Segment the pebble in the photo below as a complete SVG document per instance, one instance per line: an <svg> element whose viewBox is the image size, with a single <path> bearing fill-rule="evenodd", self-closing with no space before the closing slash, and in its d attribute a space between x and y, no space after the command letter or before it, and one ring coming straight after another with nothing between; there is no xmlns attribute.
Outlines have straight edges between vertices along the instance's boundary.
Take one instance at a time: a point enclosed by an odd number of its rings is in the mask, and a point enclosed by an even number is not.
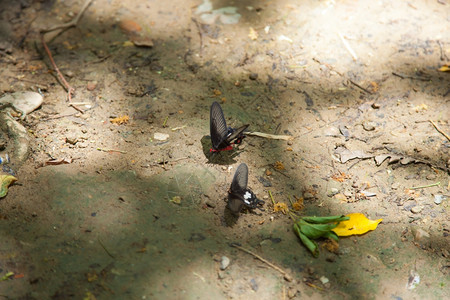
<svg viewBox="0 0 450 300"><path fill-rule="evenodd" d="M79 140L75 137L66 137L66 142L72 145L75 145L78 141Z"/></svg>
<svg viewBox="0 0 450 300"><path fill-rule="evenodd" d="M328 194L329 197L331 197L339 193L339 189L335 188L331 188Z"/></svg>
<svg viewBox="0 0 450 300"><path fill-rule="evenodd" d="M340 134L339 129L335 127L326 127L324 130L324 135L327 136L339 136Z"/></svg>
<svg viewBox="0 0 450 300"><path fill-rule="evenodd" d="M346 191L345 190L344 195L349 198L350 197L352 197L352 192L350 191Z"/></svg>
<svg viewBox="0 0 450 300"><path fill-rule="evenodd" d="M329 279L327 277L323 276L319 278L321 279L319 280L323 283L321 284L325 284L329 282Z"/></svg>
<svg viewBox="0 0 450 300"><path fill-rule="evenodd" d="M211 201L207 200L205 203L208 207L215 208L216 207L215 203L214 203Z"/></svg>
<svg viewBox="0 0 450 300"><path fill-rule="evenodd" d="M443 195L435 195L434 198L434 203L438 205L442 203L442 202L446 197Z"/></svg>
<svg viewBox="0 0 450 300"><path fill-rule="evenodd" d="M309 192L305 192L303 195L304 199L310 199L314 198L314 195L313 194Z"/></svg>
<svg viewBox="0 0 450 300"><path fill-rule="evenodd" d="M256 80L258 78L258 74L256 73L252 73L249 75L249 79L252 80Z"/></svg>
<svg viewBox="0 0 450 300"><path fill-rule="evenodd" d="M391 188L395 190L396 190L400 187L400 183L396 182L392 184Z"/></svg>
<svg viewBox="0 0 450 300"><path fill-rule="evenodd" d="M343 202L347 202L347 197L343 194L341 193L337 193L339 194L334 195L334 198L339 201Z"/></svg>
<svg viewBox="0 0 450 300"><path fill-rule="evenodd" d="M411 208L411 212L415 214L419 213L421 212L423 208L420 206L415 206Z"/></svg>
<svg viewBox="0 0 450 300"><path fill-rule="evenodd" d="M375 109L379 109L381 107L379 103L374 102L372 105L372 108Z"/></svg>
<svg viewBox="0 0 450 300"><path fill-rule="evenodd" d="M417 242L430 237L430 234L424 230L419 228L413 230L414 240Z"/></svg>
<svg viewBox="0 0 450 300"><path fill-rule="evenodd" d="M225 270L229 265L230 263L230 259L228 257L224 256L222 256L221 259L220 268L221 270Z"/></svg>
<svg viewBox="0 0 450 300"><path fill-rule="evenodd" d="M364 129L364 130L368 131L372 131L375 130L376 123L367 121L364 121L362 125Z"/></svg>
<svg viewBox="0 0 450 300"><path fill-rule="evenodd" d="M168 139L169 137L169 135L168 134L160 133L156 132L155 134L154 132L154 138L155 140L164 141Z"/></svg>
<svg viewBox="0 0 450 300"><path fill-rule="evenodd" d="M293 298L295 297L298 292L298 290L296 288L292 287L290 289L289 287L288 294L288 298L292 299Z"/></svg>
<svg viewBox="0 0 450 300"><path fill-rule="evenodd" d="M98 82L95 81L87 83L87 90L90 91L96 90L94 89L97 87L97 83Z"/></svg>
<svg viewBox="0 0 450 300"><path fill-rule="evenodd" d="M428 180L435 180L437 178L436 174L431 173L427 175L426 178Z"/></svg>

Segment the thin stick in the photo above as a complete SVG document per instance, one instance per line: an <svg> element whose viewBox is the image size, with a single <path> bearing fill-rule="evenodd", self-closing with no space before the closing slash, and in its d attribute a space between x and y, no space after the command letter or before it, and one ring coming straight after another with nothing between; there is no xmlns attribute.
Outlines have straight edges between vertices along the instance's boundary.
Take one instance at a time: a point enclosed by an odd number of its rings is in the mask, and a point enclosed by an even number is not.
<svg viewBox="0 0 450 300"><path fill-rule="evenodd" d="M251 255L258 259L279 272L284 276L284 279L290 282L294 279L285 271L279 267L271 263L265 259L258 255L234 243L233 243L229 245L233 247L234 247Z"/></svg>
<svg viewBox="0 0 450 300"><path fill-rule="evenodd" d="M275 135L258 132L245 132L244 134L252 136L256 136L270 139L283 140L291 140L295 137L291 136L285 135Z"/></svg>
<svg viewBox="0 0 450 300"><path fill-rule="evenodd" d="M68 98L70 103L71 101L71 97L74 90L66 80L59 69L55 62L51 53L44 39L43 35L41 35L41 41L48 56L59 78L68 92Z"/></svg>
<svg viewBox="0 0 450 300"><path fill-rule="evenodd" d="M200 57L202 56L203 46L203 33L201 28L198 22L195 18L191 18L191 19L195 24L197 28L200 39L200 48L199 53Z"/></svg>
<svg viewBox="0 0 450 300"><path fill-rule="evenodd" d="M128 152L124 151L115 149L111 149L97 148L98 151L109 152L118 152L120 153L125 154Z"/></svg>
<svg viewBox="0 0 450 300"><path fill-rule="evenodd" d="M167 119L168 121L168 116L167 116L164 121L162 125L162 127L165 127L166 125Z"/></svg>
<svg viewBox="0 0 450 300"><path fill-rule="evenodd" d="M349 44L344 38L341 34L342 33L338 32L338 36L339 36L342 42L347 50L351 55L354 61L358 60L358 58L356 54L350 46Z"/></svg>
<svg viewBox="0 0 450 300"><path fill-rule="evenodd" d="M268 192L271 199L273 205L275 205L275 204L271 191L269 190Z"/></svg>
<svg viewBox="0 0 450 300"><path fill-rule="evenodd" d="M80 11L76 17L69 22L59 25L57 25L49 29L45 29L41 30L41 33L45 34L46 33L60 29L64 29L76 26L79 21L79 20L87 8L91 3L94 0L86 0L86 1Z"/></svg>
<svg viewBox="0 0 450 300"><path fill-rule="evenodd" d="M372 92L364 88L352 80L348 78L348 81L365 92L369 94L373 94Z"/></svg>
<svg viewBox="0 0 450 300"><path fill-rule="evenodd" d="M98 236L98 241L99 243L105 251L111 258L115 259L115 258L107 249L103 244Z"/></svg>
<svg viewBox="0 0 450 300"><path fill-rule="evenodd" d="M414 79L424 81L430 81L430 78L424 77L412 76L398 73L394 72L392 72L393 75L399 77L403 79L409 78L410 79Z"/></svg>
<svg viewBox="0 0 450 300"><path fill-rule="evenodd" d="M450 141L450 136L448 135L443 131L439 127L436 123L431 120L428 121L434 126L437 131L443 135Z"/></svg>
<svg viewBox="0 0 450 300"><path fill-rule="evenodd" d="M438 183L435 183L427 185L422 186L414 187L409 188L409 190L413 190L425 188L437 186L441 185L440 184L440 182L436 182Z"/></svg>

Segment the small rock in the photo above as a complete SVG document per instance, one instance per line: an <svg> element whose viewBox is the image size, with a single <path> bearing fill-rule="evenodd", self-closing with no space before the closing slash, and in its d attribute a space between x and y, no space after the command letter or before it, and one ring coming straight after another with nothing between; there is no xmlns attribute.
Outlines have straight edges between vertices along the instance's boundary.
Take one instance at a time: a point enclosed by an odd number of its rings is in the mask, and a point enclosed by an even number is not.
<svg viewBox="0 0 450 300"><path fill-rule="evenodd" d="M372 131L375 130L376 123L367 121L364 121L362 125L364 129L364 130L368 131Z"/></svg>
<svg viewBox="0 0 450 300"><path fill-rule="evenodd" d="M262 183L264 187L271 187L272 185L272 184L269 180L265 178L260 176L259 178L258 176L258 180Z"/></svg>
<svg viewBox="0 0 450 300"><path fill-rule="evenodd" d="M352 197L352 192L350 191L346 191L345 190L344 195L348 198Z"/></svg>
<svg viewBox="0 0 450 300"><path fill-rule="evenodd" d="M72 145L75 145L78 141L79 140L75 137L66 137L66 143L68 143Z"/></svg>
<svg viewBox="0 0 450 300"><path fill-rule="evenodd" d="M288 294L288 298L292 299L293 298L295 297L298 292L298 291L295 287L291 287L290 289L289 287Z"/></svg>
<svg viewBox="0 0 450 300"><path fill-rule="evenodd" d="M423 240L427 238L430 238L430 234L424 230L419 228L413 228L412 230L414 238L415 241L418 242Z"/></svg>
<svg viewBox="0 0 450 300"><path fill-rule="evenodd" d="M255 279L252 278L250 281L250 285L252 289L252 290L256 292L257 291L259 287Z"/></svg>
<svg viewBox="0 0 450 300"><path fill-rule="evenodd" d="M155 134L154 132L154 138L155 140L164 141L168 139L169 138L169 134L160 133L156 132Z"/></svg>
<svg viewBox="0 0 450 300"><path fill-rule="evenodd" d="M220 268L221 270L225 270L229 265L230 263L230 259L228 257L224 256L221 257Z"/></svg>
<svg viewBox="0 0 450 300"><path fill-rule="evenodd" d="M256 80L258 78L258 74L256 73L252 73L249 75L249 79L252 80Z"/></svg>
<svg viewBox="0 0 450 300"><path fill-rule="evenodd" d="M400 187L400 183L396 182L392 184L391 188L395 190L396 190Z"/></svg>
<svg viewBox="0 0 450 300"><path fill-rule="evenodd" d="M343 194L341 193L337 193L339 194L334 195L334 198L339 201L343 202L347 202L347 197Z"/></svg>
<svg viewBox="0 0 450 300"><path fill-rule="evenodd" d="M97 84L97 82L95 81L91 82L90 81L87 85L87 89L88 91L92 91L96 88Z"/></svg>
<svg viewBox="0 0 450 300"><path fill-rule="evenodd" d="M323 283L321 284L325 284L329 282L329 279L324 276L323 276L319 278L321 279L319 280Z"/></svg>
<svg viewBox="0 0 450 300"><path fill-rule="evenodd" d="M211 202L213 201L208 200L204 203L209 207L214 208L216 207L215 203Z"/></svg>
<svg viewBox="0 0 450 300"><path fill-rule="evenodd" d="M421 212L423 208L420 206L415 206L411 208L411 212L415 214L419 213Z"/></svg>
<svg viewBox="0 0 450 300"><path fill-rule="evenodd" d="M442 203L442 201L446 199L446 196L442 195L435 195L434 198L434 203L438 205Z"/></svg>
<svg viewBox="0 0 450 300"><path fill-rule="evenodd" d="M306 192L303 194L303 198L306 199L310 199L314 198L314 195L310 192Z"/></svg>
<svg viewBox="0 0 450 300"><path fill-rule="evenodd" d="M339 189L335 188L331 188L328 194L328 197L331 197L339 193Z"/></svg>
<svg viewBox="0 0 450 300"><path fill-rule="evenodd" d="M326 127L323 132L325 136L339 136L340 134L340 132L338 128L334 127Z"/></svg>
<svg viewBox="0 0 450 300"><path fill-rule="evenodd" d="M379 103L374 102L371 106L373 109L379 109L381 107Z"/></svg>
<svg viewBox="0 0 450 300"><path fill-rule="evenodd" d="M432 173L431 173L427 175L426 178L428 180L435 180L437 178L436 174Z"/></svg>
<svg viewBox="0 0 450 300"><path fill-rule="evenodd" d="M198 242L202 241L206 239L204 235L200 233L192 233L190 239L189 237L189 242Z"/></svg>

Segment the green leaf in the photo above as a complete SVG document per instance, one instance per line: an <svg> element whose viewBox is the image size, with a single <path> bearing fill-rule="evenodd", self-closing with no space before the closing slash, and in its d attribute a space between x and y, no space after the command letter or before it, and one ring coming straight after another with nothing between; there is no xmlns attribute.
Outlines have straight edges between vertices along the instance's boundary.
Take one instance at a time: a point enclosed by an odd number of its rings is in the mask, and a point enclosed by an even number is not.
<svg viewBox="0 0 450 300"><path fill-rule="evenodd" d="M317 257L319 254L319 249L317 245L314 241L311 241L308 237L301 233L300 229L295 223L294 225L294 229L302 242L308 249L313 255L313 256Z"/></svg>
<svg viewBox="0 0 450 300"><path fill-rule="evenodd" d="M320 224L332 223L336 222L340 222L345 220L349 220L349 217L342 215L341 216L337 216L317 217L316 216L310 217L302 217L303 220L309 223Z"/></svg>

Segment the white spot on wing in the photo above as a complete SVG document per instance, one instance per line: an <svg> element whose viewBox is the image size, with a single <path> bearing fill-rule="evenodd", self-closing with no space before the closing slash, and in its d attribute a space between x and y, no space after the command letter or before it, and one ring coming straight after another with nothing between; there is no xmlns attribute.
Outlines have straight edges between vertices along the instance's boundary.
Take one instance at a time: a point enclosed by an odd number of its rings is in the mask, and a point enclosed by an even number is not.
<svg viewBox="0 0 450 300"><path fill-rule="evenodd" d="M247 200L251 198L251 193L247 191L246 192L244 195L244 199Z"/></svg>

